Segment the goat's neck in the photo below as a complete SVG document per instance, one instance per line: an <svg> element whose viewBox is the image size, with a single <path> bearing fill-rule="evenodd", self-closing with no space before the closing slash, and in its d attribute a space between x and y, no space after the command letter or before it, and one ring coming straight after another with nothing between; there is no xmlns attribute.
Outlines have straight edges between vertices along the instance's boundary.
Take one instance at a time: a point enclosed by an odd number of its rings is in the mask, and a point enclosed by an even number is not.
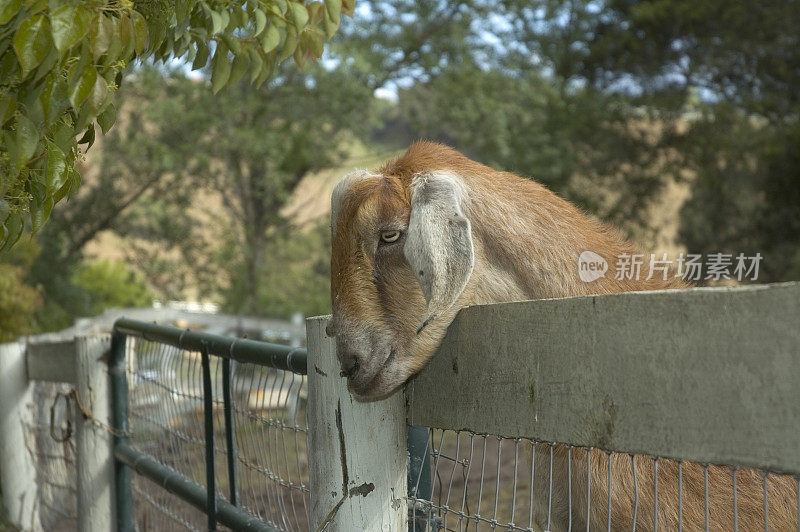
<svg viewBox="0 0 800 532"><path fill-rule="evenodd" d="M580 212L577 208L537 183L517 178L513 181L496 183L489 187L478 185L478 193L472 194L468 212L472 225L476 260L469 292L470 304L478 304L527 299L534 299L676 287L676 281L619 281L614 278L614 264L621 253L637 253L637 248L620 236L617 231ZM586 250L599 254L608 262L610 268L606 275L590 283L580 281L577 258Z"/></svg>

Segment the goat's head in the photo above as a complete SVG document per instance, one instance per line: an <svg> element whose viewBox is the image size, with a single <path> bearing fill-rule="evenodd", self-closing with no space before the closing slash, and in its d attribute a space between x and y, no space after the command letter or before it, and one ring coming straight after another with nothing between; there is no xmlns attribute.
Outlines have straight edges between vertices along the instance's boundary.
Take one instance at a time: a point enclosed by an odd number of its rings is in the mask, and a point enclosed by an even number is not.
<svg viewBox="0 0 800 532"><path fill-rule="evenodd" d="M470 222L465 215L468 199L463 181L452 171L438 170L403 176L374 174L360 170L347 175L337 184L332 197L332 246L331 281L333 316L327 334L336 337L337 351L351 391L362 397L379 397L390 393L421 368L436 350L453 318L462 305L458 303L473 270L474 254Z"/></svg>

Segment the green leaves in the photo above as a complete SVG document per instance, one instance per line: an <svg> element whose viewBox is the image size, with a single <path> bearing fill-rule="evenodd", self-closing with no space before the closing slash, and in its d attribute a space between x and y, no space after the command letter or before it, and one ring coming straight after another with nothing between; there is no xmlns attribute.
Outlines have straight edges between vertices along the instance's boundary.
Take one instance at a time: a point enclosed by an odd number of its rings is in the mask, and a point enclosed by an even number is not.
<svg viewBox="0 0 800 532"><path fill-rule="evenodd" d="M72 105L75 109L79 109L82 104L89 96L93 90L97 80L97 70L92 65L86 65L82 68L76 67L70 76L69 89L69 98Z"/></svg>
<svg viewBox="0 0 800 532"><path fill-rule="evenodd" d="M328 3L281 0L225 3L214 0L133 0L132 4L51 0L0 0L0 79L0 200L9 212L0 211L0 249L17 237L27 218L35 231L47 219L54 204L77 190L81 176L73 169L76 158L94 142L95 124L106 134L116 121L116 109L110 102L121 79L121 72L132 59L150 57L156 60L188 58L195 70L207 66L211 55L211 89L215 94L247 76L251 83L262 84L271 76L279 62L293 55L298 64L321 56L325 40L339 24L339 18L353 0L332 0Z"/></svg>
<svg viewBox="0 0 800 532"><path fill-rule="evenodd" d="M259 8L254 11L255 25L254 36L259 36L266 26L267 21L267 17L264 11Z"/></svg>
<svg viewBox="0 0 800 532"><path fill-rule="evenodd" d="M335 21L339 20L341 16L342 6L342 0L325 0L325 7L326 15L330 20Z"/></svg>
<svg viewBox="0 0 800 532"><path fill-rule="evenodd" d="M46 179L46 183L50 195L53 195L66 183L68 175L68 163L67 158L63 151L54 143L50 142L48 145L48 151L45 175Z"/></svg>
<svg viewBox="0 0 800 532"><path fill-rule="evenodd" d="M17 163L19 167L25 165L35 155L37 146L39 141L39 133L34 123L24 115L19 115L17 119L16 128L16 133Z"/></svg>
<svg viewBox="0 0 800 532"><path fill-rule="evenodd" d="M137 54L141 54L145 49L147 43L148 33L146 21L142 15L135 11L132 11L131 18L133 29L134 48Z"/></svg>
<svg viewBox="0 0 800 532"><path fill-rule="evenodd" d="M50 20L53 41L58 51L63 54L82 39L89 29L89 24L91 17L91 13L86 9L79 5L65 5L58 8L50 14Z"/></svg>
<svg viewBox="0 0 800 532"><path fill-rule="evenodd" d="M205 2L201 2L202 8L211 24L208 28L211 36L217 35L218 34L227 27L230 21L230 15L226 9L219 11L212 10Z"/></svg>
<svg viewBox="0 0 800 532"><path fill-rule="evenodd" d="M0 126L4 125L13 115L16 110L17 104L16 100L12 95L0 93Z"/></svg>
<svg viewBox="0 0 800 532"><path fill-rule="evenodd" d="M101 128L103 134L106 134L116 121L116 109L113 103L108 105L104 111L98 116L97 121Z"/></svg>
<svg viewBox="0 0 800 532"><path fill-rule="evenodd" d="M231 72L231 66L228 60L228 49L226 45L220 42L217 46L212 64L213 69L211 82L212 86L212 91L216 93L227 83Z"/></svg>
<svg viewBox="0 0 800 532"><path fill-rule="evenodd" d="M209 49L207 45L203 42L199 42L196 44L197 48L196 54L192 66L192 70L197 70L204 67L207 64L209 55Z"/></svg>
<svg viewBox="0 0 800 532"><path fill-rule="evenodd" d="M22 0L5 0L0 6L0 25L5 24L10 21L13 16L18 12L22 4ZM0 215L0 219L4 218Z"/></svg>
<svg viewBox="0 0 800 532"><path fill-rule="evenodd" d="M14 36L13 43L14 47L22 72L23 81L27 76L47 55L52 44L48 19L41 14L38 14L23 21L18 28Z"/></svg>
<svg viewBox="0 0 800 532"><path fill-rule="evenodd" d="M300 33L308 22L309 17L307 9L303 3L290 2L292 3L289 3L292 22L297 32Z"/></svg>
<svg viewBox="0 0 800 532"><path fill-rule="evenodd" d="M96 61L108 50L115 31L114 23L104 14L100 13L93 18L90 24L88 36L89 38L89 46L92 53L92 58Z"/></svg>
<svg viewBox="0 0 800 532"><path fill-rule="evenodd" d="M232 85L239 81L247 70L249 63L247 55L241 52L236 54L232 64L228 82Z"/></svg>
<svg viewBox="0 0 800 532"><path fill-rule="evenodd" d="M280 44L281 38L279 31L275 25L270 25L262 35L261 46L264 52L269 52L276 48Z"/></svg>
<svg viewBox="0 0 800 532"><path fill-rule="evenodd" d="M108 85L104 78L97 76L95 82L86 100L86 106L89 112L92 116L96 116L103 107L105 103L108 92Z"/></svg>

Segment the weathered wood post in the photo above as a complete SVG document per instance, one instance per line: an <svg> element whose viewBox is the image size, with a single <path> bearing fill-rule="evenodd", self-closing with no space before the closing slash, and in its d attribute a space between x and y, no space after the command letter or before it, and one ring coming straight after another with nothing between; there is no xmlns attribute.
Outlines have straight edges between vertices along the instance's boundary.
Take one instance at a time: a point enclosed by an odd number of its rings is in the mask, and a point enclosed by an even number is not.
<svg viewBox="0 0 800 532"><path fill-rule="evenodd" d="M2 486L2 502L11 524L25 531L41 531L36 501L37 495L36 472L31 454L28 447L26 426L30 424L30 412L28 407L32 402L32 385L27 376L24 344L20 342L0 344L0 486Z"/></svg>
<svg viewBox="0 0 800 532"><path fill-rule="evenodd" d="M112 435L110 431L110 396L108 366L110 335L78 336L75 341L76 390L80 406L76 422L78 514L78 531L85 532L113 529L114 473Z"/></svg>
<svg viewBox="0 0 800 532"><path fill-rule="evenodd" d="M396 532L407 529L406 477L407 473L405 407L404 395L398 392L383 401L357 402L346 389L346 380L341 376L334 341L324 333L329 317L314 317L307 320L309 397L308 404L310 484L311 488L311 529L350 532L355 530Z"/></svg>

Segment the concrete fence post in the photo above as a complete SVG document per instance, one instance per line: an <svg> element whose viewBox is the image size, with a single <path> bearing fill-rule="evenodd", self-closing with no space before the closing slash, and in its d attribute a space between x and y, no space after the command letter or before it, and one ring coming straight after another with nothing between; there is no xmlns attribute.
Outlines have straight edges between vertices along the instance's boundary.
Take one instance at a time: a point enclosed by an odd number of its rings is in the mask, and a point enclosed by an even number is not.
<svg viewBox="0 0 800 532"><path fill-rule="evenodd" d="M407 475L405 407L404 394L397 393L382 401L360 402L352 397L346 387L346 380L341 376L334 341L324 333L329 317L315 317L307 320L309 398L308 403L310 487L311 491L311 530L343 531L401 531L407 529L406 479Z"/></svg>
<svg viewBox="0 0 800 532"><path fill-rule="evenodd" d="M104 335L75 337L76 395L80 403L76 421L78 514L78 531L85 532L112 530L115 522L113 513L114 489L113 437L109 430L110 424L110 394L108 368L108 359L110 347L110 336Z"/></svg>
<svg viewBox="0 0 800 532"><path fill-rule="evenodd" d="M38 512L37 501L36 471L27 440L27 426L31 424L31 413L28 407L33 401L32 392L33 383L29 381L27 376L24 344L20 342L0 344L0 486L2 490L2 504L12 525L24 531L41 531Z"/></svg>

